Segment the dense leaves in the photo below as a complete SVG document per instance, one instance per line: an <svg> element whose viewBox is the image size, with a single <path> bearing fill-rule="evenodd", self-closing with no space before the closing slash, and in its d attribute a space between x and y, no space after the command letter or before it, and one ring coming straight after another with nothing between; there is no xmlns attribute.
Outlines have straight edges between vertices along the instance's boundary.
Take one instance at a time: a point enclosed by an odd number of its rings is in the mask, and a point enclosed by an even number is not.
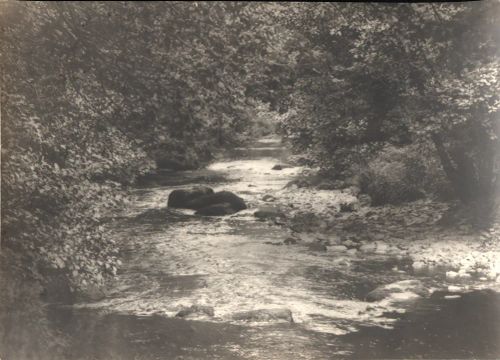
<svg viewBox="0 0 500 360"><path fill-rule="evenodd" d="M233 145L255 130L249 117L259 112L256 101L245 94L258 83L261 59L272 50L270 39L277 36L263 5L239 3L128 3L3 2L0 8L2 23L2 94L2 270L3 314L13 313L23 295L32 299L38 287L24 285L41 283L47 289L54 277L67 279L72 291L102 284L107 275L115 275L118 267L117 244L107 235L108 217L115 209L124 205L124 188L140 176L158 167L195 168L209 160L217 148ZM257 91L255 97L266 98L266 91Z"/></svg>
<svg viewBox="0 0 500 360"><path fill-rule="evenodd" d="M457 190L457 194L466 202L490 198L497 187L499 136L499 127L498 22L499 2L452 4L297 4L284 8L286 26L293 28L303 44L298 48L295 69L297 80L292 97L295 107L281 128L299 150L308 152L313 161L326 169L331 169L337 174L348 169L353 162L365 162L370 159L369 155L387 143L399 145L428 140L433 142L448 177Z"/></svg>
<svg viewBox="0 0 500 360"><path fill-rule="evenodd" d="M280 130L309 162L338 177L364 167L373 179L365 187L374 191L394 188L394 179L407 178L398 193L413 192L417 198L428 185L418 174L428 174L429 164L413 165L402 149L434 148L429 156L439 158L443 171L465 204L479 203L491 208L499 183L500 111L498 1L476 3L436 4L182 2L4 2L0 5L2 86L1 99L2 135L2 277L18 283L46 284L51 275L64 276L73 290L101 284L107 275L115 275L118 267L117 246L106 233L110 214L126 201L123 190L138 177L158 167L193 168L208 162L218 148L235 145L247 137L274 131L273 122L280 121ZM3 291L2 307L15 307L18 291ZM395 159L390 165L377 164L378 159ZM380 173L381 169L396 169L388 177ZM28 296L39 288L35 285L26 291Z"/></svg>
<svg viewBox="0 0 500 360"><path fill-rule="evenodd" d="M246 132L252 129L249 119L256 102L245 96L246 90L259 81L255 74L263 56L271 50L269 39L276 35L262 6L239 3L112 3L59 3L11 3L3 5L5 50L2 54L4 91L2 95L3 164L2 191L4 246L18 249L34 269L47 267L65 270L80 285L102 279L101 273L115 273L114 244L106 240L103 219L110 208L120 205L122 185L132 183L137 176L151 170L155 165L184 168L195 167L210 159L213 149L234 144Z"/></svg>

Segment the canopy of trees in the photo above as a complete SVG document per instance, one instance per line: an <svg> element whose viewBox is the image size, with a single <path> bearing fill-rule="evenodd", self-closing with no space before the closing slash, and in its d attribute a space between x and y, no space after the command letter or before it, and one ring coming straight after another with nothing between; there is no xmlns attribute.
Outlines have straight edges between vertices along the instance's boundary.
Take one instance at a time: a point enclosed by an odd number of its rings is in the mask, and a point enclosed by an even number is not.
<svg viewBox="0 0 500 360"><path fill-rule="evenodd" d="M100 278L101 271L112 273L116 270L112 254L114 246L103 241L102 220L109 208L120 204L121 196L116 190L153 168L156 162L161 166L195 167L210 159L213 149L233 144L250 126L249 112L257 101L246 96L247 85L258 81L260 59L273 49L268 45L275 33L262 6L239 3L79 3L8 3L1 5L4 19L2 62L3 68L2 116L2 171L3 246L18 250L35 269L46 267L64 269L81 284Z"/></svg>
<svg viewBox="0 0 500 360"><path fill-rule="evenodd" d="M400 145L424 141L433 142L443 167L457 194L467 203L475 201L488 202L498 185L497 175L499 167L499 57L500 29L498 24L499 2L452 4L297 4L283 9L285 25L294 29L295 61L294 72L296 79L292 95L293 103L292 114L283 125L285 133L301 151L309 151L314 161L323 167L339 172L360 159L368 160L370 154L387 142Z"/></svg>
<svg viewBox="0 0 500 360"><path fill-rule="evenodd" d="M446 174L464 202L492 205L499 183L500 88L499 81L499 1L451 4L263 3L229 2L32 2L3 2L0 7L2 51L0 57L2 69L1 113L2 117L2 245L2 267L13 277L44 282L50 272L63 273L75 289L102 282L105 276L115 274L119 263L116 244L106 236L106 217L111 209L124 205L122 188L159 165L192 168L205 164L217 149L238 143L252 127L256 109L266 104L284 114L280 129L296 150L307 154L312 163L337 176L348 170L353 163L363 163L386 144L403 145L431 142Z"/></svg>

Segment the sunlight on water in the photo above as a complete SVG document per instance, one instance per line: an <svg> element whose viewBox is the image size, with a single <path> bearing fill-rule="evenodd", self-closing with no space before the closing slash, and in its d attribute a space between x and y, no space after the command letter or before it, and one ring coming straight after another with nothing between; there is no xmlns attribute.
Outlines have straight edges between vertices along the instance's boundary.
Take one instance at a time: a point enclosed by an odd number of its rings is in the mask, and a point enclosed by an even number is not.
<svg viewBox="0 0 500 360"><path fill-rule="evenodd" d="M310 251L304 246L275 246L264 243L284 240L289 234L282 228L254 220L255 207L262 205L261 197L265 194L272 194L292 201L290 192L283 190L284 186L301 171L301 167L292 167L281 170L271 170L282 159L259 156L260 149L268 149L271 143L277 151L279 143L273 138L259 141L266 146L246 149L246 157L242 159L225 159L210 165L208 170L226 175L227 182L218 184L213 190L230 190L242 196L252 208L230 216L211 218L193 216L194 211L175 209L169 213L190 216L187 220L171 223L161 222L150 225L133 223L116 231L116 236L125 242L125 260L112 296L100 302L79 305L84 307L107 308L115 311L140 315L159 314L171 317L184 307L194 304L213 306L215 315L213 319L201 314L193 317L218 322L233 322L232 314L248 310L282 308L291 310L294 322L309 330L337 334L355 331L359 325L390 326L393 320L381 315L387 311L402 311L403 307L395 303L385 302L374 304L365 302L353 296L354 288L362 285L364 274L356 272L352 265L356 263L357 257L353 255L335 255ZM170 191L184 186L139 189L127 215L131 217L151 209L164 210ZM316 201L329 201L336 204L347 195L318 191L314 193ZM301 196L308 196L306 191Z"/></svg>

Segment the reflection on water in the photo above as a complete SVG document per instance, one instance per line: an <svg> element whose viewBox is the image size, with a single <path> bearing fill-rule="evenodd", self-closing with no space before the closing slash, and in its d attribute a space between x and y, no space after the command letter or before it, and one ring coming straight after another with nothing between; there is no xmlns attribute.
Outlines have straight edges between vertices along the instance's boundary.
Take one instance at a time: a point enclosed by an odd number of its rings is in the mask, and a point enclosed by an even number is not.
<svg viewBox="0 0 500 360"><path fill-rule="evenodd" d="M424 325L434 327L436 337L448 344L456 344L456 351L450 353L460 357L463 349L479 349L461 339L469 325L460 323L461 318L471 321L491 321L494 317L465 317L464 313L484 313L480 308L499 298L494 294L466 295L453 301L438 297L409 303L369 303L364 301L365 294L378 285L411 278L411 274L392 271L393 266L404 266L405 259L379 255L338 255L311 251L305 246L274 246L267 243L282 241L290 235L283 229L273 224L256 221L252 214L263 203L262 196L268 194L279 195L283 188L302 168L296 167L276 171L271 168L285 159L286 151L276 139L264 139L250 147L237 149L204 170L172 173L160 172L150 184L136 191L134 201L124 214L128 219L116 227L115 237L122 244L123 266L108 297L98 302L78 304L72 309L54 311L54 320L67 333L87 335L75 339L72 358L123 359L142 359L171 358L184 354L194 358L319 359L348 356L369 358L377 353L377 357L445 354L432 338ZM206 184L217 190L234 191L246 200L251 208L230 216L207 218L192 215L194 211L165 209L169 193L177 187ZM242 311L274 308L290 308L295 323L244 323L232 320L232 314ZM178 310L195 304L214 307L214 317L194 316L188 321L174 317ZM499 354L498 349L490 343L480 354ZM484 336L485 342L498 333L497 327ZM498 318L498 306L486 309ZM431 285L435 280L422 278ZM450 316L460 310L460 316Z"/></svg>

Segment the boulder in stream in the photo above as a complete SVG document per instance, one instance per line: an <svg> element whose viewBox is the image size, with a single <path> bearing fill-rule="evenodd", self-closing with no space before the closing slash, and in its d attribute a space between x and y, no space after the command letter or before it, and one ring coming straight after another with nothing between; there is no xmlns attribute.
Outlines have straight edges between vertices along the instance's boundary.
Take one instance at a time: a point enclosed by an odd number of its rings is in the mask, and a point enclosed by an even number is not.
<svg viewBox="0 0 500 360"><path fill-rule="evenodd" d="M213 189L205 186L198 186L200 187L195 187L188 189L180 189L174 190L169 194L168 201L168 207L179 208L190 208L188 204L192 201L201 197L212 194L214 193Z"/></svg>
<svg viewBox="0 0 500 360"><path fill-rule="evenodd" d="M247 208L245 201L240 197L233 193L228 191L222 191L202 196L195 199L191 201L187 204L187 207L196 210L200 210L207 207L218 204L229 204L232 209L236 212Z"/></svg>
<svg viewBox="0 0 500 360"><path fill-rule="evenodd" d="M283 308L276 309L262 309L240 312L233 314L233 319L239 321L251 321L255 322L272 321L280 320L291 323L295 322L293 320L292 313L289 309Z"/></svg>
<svg viewBox="0 0 500 360"><path fill-rule="evenodd" d="M370 292L366 296L366 300L372 302L376 301L380 301L387 298L392 298L396 299L404 300L409 297L421 296L425 296L429 295L429 290L425 287L421 281L417 280L404 280L393 283L380 286Z"/></svg>

